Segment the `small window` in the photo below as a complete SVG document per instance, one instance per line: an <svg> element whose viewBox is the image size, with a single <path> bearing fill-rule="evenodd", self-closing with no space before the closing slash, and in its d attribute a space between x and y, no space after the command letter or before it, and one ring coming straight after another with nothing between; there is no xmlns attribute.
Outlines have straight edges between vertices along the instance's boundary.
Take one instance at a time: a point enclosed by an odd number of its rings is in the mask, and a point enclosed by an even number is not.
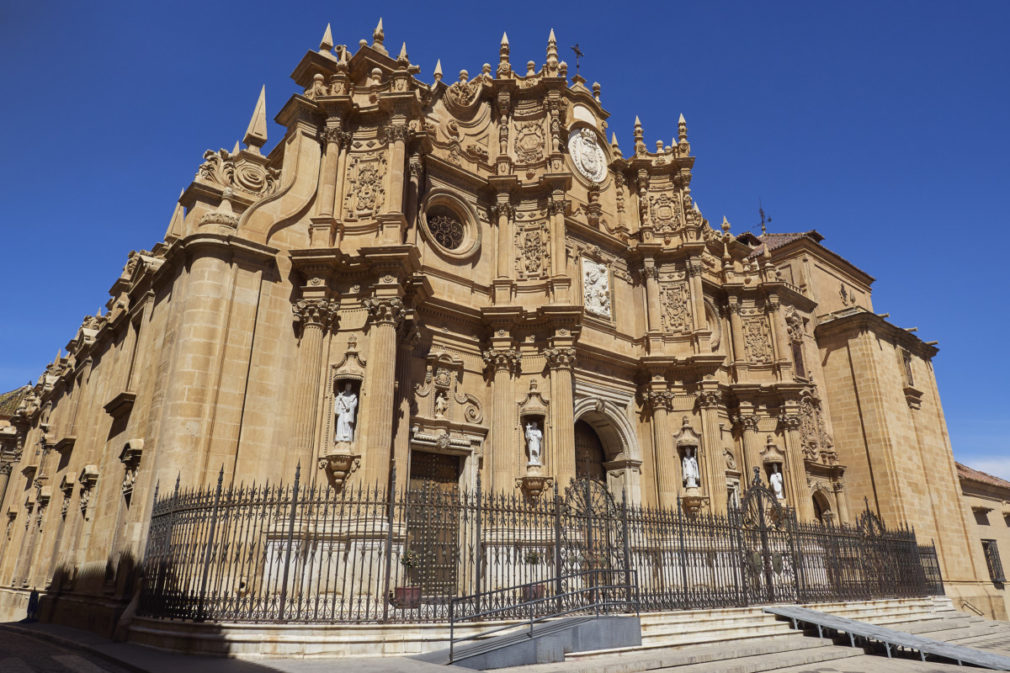
<svg viewBox="0 0 1010 673"><path fill-rule="evenodd" d="M915 386L912 368L912 358L910 353L904 349L899 349L898 354L904 380L905 387L913 387Z"/></svg>
<svg viewBox="0 0 1010 673"><path fill-rule="evenodd" d="M1010 527L1010 514L1004 514L1004 519L1007 526L1008 527Z"/></svg>
<svg viewBox="0 0 1010 673"><path fill-rule="evenodd" d="M990 526L988 516L989 509L979 508L973 508L972 511L977 524L981 526Z"/></svg>
<svg viewBox="0 0 1010 673"><path fill-rule="evenodd" d="M1001 583L1005 582L1005 577L998 550L997 544L995 540L982 540L983 548L990 577L993 582Z"/></svg>

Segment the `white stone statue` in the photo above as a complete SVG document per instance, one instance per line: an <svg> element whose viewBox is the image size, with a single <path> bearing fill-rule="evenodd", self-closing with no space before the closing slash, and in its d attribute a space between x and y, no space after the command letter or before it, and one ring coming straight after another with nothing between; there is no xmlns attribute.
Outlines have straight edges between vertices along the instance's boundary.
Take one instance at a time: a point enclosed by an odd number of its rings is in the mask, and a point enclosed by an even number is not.
<svg viewBox="0 0 1010 673"><path fill-rule="evenodd" d="M770 485L774 494L777 499L781 500L785 500L783 480L783 475L779 470L777 464L773 464L772 469L773 471L769 478Z"/></svg>
<svg viewBox="0 0 1010 673"><path fill-rule="evenodd" d="M685 488L699 488L700 473L697 460L694 454L695 450L692 446L685 449L685 454L682 460L682 471Z"/></svg>
<svg viewBox="0 0 1010 673"><path fill-rule="evenodd" d="M525 431L525 438L527 442L527 447L529 455L529 459L528 466L542 466L541 453L543 433L535 421L526 422Z"/></svg>
<svg viewBox="0 0 1010 673"><path fill-rule="evenodd" d="M352 442L354 437L355 412L359 399L352 389L352 385L349 381L345 386L344 390L338 393L335 399L334 410L336 418L335 442Z"/></svg>
<svg viewBox="0 0 1010 673"><path fill-rule="evenodd" d="M447 396L443 391L436 394L434 405L436 418L443 418L447 410Z"/></svg>

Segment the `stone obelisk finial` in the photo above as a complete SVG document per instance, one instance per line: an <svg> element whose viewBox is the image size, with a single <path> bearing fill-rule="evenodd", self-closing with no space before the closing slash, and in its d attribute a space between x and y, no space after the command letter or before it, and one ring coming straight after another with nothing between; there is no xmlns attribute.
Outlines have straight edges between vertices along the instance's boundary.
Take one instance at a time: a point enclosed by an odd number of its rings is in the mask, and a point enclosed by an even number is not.
<svg viewBox="0 0 1010 673"><path fill-rule="evenodd" d="M244 136L243 141L249 151L259 154L261 147L267 142L267 125L265 107L265 85L263 85L257 102L250 121Z"/></svg>

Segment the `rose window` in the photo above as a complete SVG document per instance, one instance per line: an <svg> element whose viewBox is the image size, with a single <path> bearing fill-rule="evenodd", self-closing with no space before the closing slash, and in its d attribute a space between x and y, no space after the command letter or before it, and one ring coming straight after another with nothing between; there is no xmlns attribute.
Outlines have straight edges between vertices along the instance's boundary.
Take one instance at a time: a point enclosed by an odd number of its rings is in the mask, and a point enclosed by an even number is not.
<svg viewBox="0 0 1010 673"><path fill-rule="evenodd" d="M456 250L462 245L464 238L464 227L460 221L448 215L442 214L437 214L428 218L428 228L434 238L440 245L449 250Z"/></svg>

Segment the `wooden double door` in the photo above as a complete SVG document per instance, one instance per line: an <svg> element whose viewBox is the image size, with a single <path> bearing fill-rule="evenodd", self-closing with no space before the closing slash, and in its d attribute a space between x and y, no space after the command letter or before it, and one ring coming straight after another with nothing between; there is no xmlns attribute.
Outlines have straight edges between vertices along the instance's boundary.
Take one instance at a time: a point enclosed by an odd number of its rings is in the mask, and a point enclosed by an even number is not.
<svg viewBox="0 0 1010 673"><path fill-rule="evenodd" d="M407 546L420 561L407 572L412 585L421 588L422 598L429 600L456 595L459 558L460 511L459 480L461 472L461 458L458 456L412 450L406 506Z"/></svg>

